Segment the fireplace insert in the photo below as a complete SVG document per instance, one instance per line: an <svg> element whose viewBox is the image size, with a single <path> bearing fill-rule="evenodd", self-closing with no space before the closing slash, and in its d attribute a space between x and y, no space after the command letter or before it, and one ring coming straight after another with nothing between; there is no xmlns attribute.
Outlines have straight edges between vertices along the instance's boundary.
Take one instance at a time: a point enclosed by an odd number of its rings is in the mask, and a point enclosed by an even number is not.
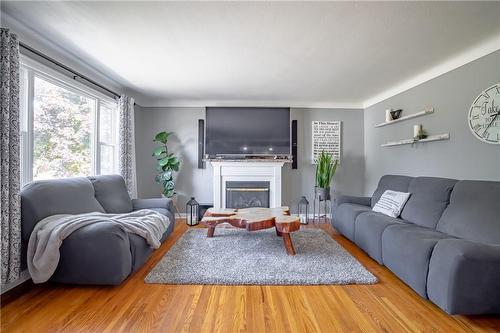
<svg viewBox="0 0 500 333"><path fill-rule="evenodd" d="M264 207L269 208L269 195L270 183L263 181L228 181L226 184L226 208L237 208L260 207Z"/></svg>

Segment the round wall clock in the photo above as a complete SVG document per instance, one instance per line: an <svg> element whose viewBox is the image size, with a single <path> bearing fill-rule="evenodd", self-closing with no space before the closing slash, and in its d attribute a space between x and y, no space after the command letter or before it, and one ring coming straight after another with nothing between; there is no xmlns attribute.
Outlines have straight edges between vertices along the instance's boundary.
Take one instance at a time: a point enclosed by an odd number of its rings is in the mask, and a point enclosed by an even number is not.
<svg viewBox="0 0 500 333"><path fill-rule="evenodd" d="M474 101L471 106L468 115L468 120L469 126L473 134L481 141L492 144L500 144L500 82L483 91Z"/></svg>

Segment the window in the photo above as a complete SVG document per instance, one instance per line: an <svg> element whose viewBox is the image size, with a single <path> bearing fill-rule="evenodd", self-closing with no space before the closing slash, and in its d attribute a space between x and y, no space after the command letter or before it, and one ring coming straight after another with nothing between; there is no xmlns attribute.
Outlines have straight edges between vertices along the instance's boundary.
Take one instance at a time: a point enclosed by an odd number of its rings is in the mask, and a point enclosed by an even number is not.
<svg viewBox="0 0 500 333"><path fill-rule="evenodd" d="M28 72L25 67L21 67L20 70L20 106L20 159L21 181L22 184L26 183L30 177L28 172L26 170L29 163L29 158L28 121L27 117L28 101Z"/></svg>
<svg viewBox="0 0 500 333"><path fill-rule="evenodd" d="M102 95L79 83L54 72L50 69L25 58L21 68L21 140L22 182L25 183L32 180L116 173L118 168L117 163L117 129L118 119L116 102L110 98Z"/></svg>
<svg viewBox="0 0 500 333"><path fill-rule="evenodd" d="M33 132L33 179L61 178L75 176L93 175L92 162L92 142L93 122L92 118L95 113L96 100L92 99L59 86L35 75L34 83Z"/></svg>
<svg viewBox="0 0 500 333"><path fill-rule="evenodd" d="M99 111L100 116L99 125L100 125L99 130L100 170L99 174L109 174L116 173L118 162L118 149L117 145L118 137L118 132L117 128L118 120L118 115L116 111L116 105L111 105L101 104Z"/></svg>

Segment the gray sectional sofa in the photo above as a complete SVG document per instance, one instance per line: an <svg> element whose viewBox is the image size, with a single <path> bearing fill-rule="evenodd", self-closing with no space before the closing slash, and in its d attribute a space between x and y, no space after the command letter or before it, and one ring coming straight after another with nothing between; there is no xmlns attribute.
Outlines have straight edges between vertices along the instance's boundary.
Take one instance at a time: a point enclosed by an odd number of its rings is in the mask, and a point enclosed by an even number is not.
<svg viewBox="0 0 500 333"><path fill-rule="evenodd" d="M161 239L162 243L173 230L175 222L171 200L163 198L153 199L137 199L131 200L122 177L117 175L104 175L106 176L84 177L35 181L24 186L21 193L22 229L22 269L26 268L26 248L31 234L36 223L48 216L59 214L75 214L93 212L118 213L126 213L145 208L154 210L168 216L171 222ZM134 234L129 234L116 222L104 222L80 228L63 241L60 251L61 257L56 271L50 281L75 284L90 284L113 285L119 284L144 264L153 251L148 245L144 239Z"/></svg>
<svg viewBox="0 0 500 333"><path fill-rule="evenodd" d="M332 223L336 230L355 243L376 261L386 266L422 297L428 299L450 314L481 314L500 313L500 182L462 180L427 177L413 177L393 175L387 175L382 177L372 197L351 197L345 196L337 198ZM412 193L399 218L393 218L371 210L387 189Z"/></svg>

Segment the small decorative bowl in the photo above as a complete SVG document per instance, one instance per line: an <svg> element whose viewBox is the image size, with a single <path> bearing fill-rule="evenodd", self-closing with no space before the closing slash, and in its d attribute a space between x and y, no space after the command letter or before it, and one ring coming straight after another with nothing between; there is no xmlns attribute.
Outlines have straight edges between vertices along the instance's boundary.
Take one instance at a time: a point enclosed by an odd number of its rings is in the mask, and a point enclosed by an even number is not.
<svg viewBox="0 0 500 333"><path fill-rule="evenodd" d="M401 117L402 109L397 109L399 110L394 110L390 112L392 120L396 120L400 118Z"/></svg>

